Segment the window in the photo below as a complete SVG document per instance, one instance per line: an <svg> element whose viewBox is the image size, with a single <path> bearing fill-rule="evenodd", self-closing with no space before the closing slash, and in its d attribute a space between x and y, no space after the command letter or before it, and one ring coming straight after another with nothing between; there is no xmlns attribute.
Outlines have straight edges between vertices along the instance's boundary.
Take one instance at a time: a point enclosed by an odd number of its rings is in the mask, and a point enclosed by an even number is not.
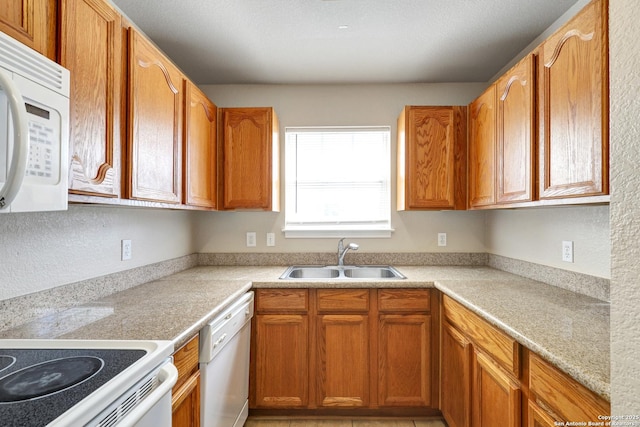
<svg viewBox="0 0 640 427"><path fill-rule="evenodd" d="M390 221L390 127L359 128L287 128L285 147L285 180L286 184L285 233L286 237L339 237L352 236L375 237L389 237L391 232Z"/></svg>

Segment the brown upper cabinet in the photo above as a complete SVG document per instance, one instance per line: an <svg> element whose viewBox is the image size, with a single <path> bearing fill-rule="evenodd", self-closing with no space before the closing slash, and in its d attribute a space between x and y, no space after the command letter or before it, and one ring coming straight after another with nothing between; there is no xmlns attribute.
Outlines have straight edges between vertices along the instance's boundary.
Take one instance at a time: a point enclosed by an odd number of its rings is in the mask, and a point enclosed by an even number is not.
<svg viewBox="0 0 640 427"><path fill-rule="evenodd" d="M496 203L526 202L534 200L535 146L535 58L532 54L527 56L500 78L496 84L497 94L497 134L496 161L497 165L496 176L497 181L496 190Z"/></svg>
<svg viewBox="0 0 640 427"><path fill-rule="evenodd" d="M124 52L122 45L123 32L120 15L104 0L61 0L60 5L60 57L61 65L70 70L71 78L70 127L70 144L71 150L69 192L75 194L120 197L121 177L121 142L122 138L121 101L124 88L123 65Z"/></svg>
<svg viewBox="0 0 640 427"><path fill-rule="evenodd" d="M405 106L398 119L397 170L397 210L466 209L466 106L456 106L435 107L430 106Z"/></svg>
<svg viewBox="0 0 640 427"><path fill-rule="evenodd" d="M217 124L217 108L196 85L187 80L185 93L184 150L184 203L188 205L215 209L217 192L217 157L216 146Z"/></svg>
<svg viewBox="0 0 640 427"><path fill-rule="evenodd" d="M491 206L495 204L496 150L496 85L491 85L486 91L470 104L469 136L469 207Z"/></svg>
<svg viewBox="0 0 640 427"><path fill-rule="evenodd" d="M540 199L547 199L583 196L605 195L609 193L608 118L609 105L608 90L608 46L607 25L608 5L606 0L594 0L540 46L539 82L540 128L539 149Z"/></svg>
<svg viewBox="0 0 640 427"><path fill-rule="evenodd" d="M181 72L152 44L132 27L129 32L128 69L128 131L126 157L126 197L134 199L177 204L181 202L181 155L184 78Z"/></svg>
<svg viewBox="0 0 640 427"><path fill-rule="evenodd" d="M221 108L221 147L222 167L220 189L221 200L219 207L226 210L245 209L272 211L279 211L279 142L278 119L272 107L264 108Z"/></svg>
<svg viewBox="0 0 640 427"><path fill-rule="evenodd" d="M56 61L57 6L58 0L2 0L2 6L0 6L0 30L47 57Z"/></svg>
<svg viewBox="0 0 640 427"><path fill-rule="evenodd" d="M469 204L470 208L492 207L498 204L532 201L534 196L534 157L535 139L535 86L534 57L530 54L506 73L494 84L470 104L469 161Z"/></svg>

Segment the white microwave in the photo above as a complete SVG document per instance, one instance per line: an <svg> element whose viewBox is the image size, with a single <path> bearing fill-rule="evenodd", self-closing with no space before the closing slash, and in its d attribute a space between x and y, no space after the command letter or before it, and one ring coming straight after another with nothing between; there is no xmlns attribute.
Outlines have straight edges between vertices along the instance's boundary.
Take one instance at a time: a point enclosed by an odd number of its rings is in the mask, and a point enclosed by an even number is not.
<svg viewBox="0 0 640 427"><path fill-rule="evenodd" d="M66 210L68 202L69 103L70 83L68 70L0 31L0 213Z"/></svg>

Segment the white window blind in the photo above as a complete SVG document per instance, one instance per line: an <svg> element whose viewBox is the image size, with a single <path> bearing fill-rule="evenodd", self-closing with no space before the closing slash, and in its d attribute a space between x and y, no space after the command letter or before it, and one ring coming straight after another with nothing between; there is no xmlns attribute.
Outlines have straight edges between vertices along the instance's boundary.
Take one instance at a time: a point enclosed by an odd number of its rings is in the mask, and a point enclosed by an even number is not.
<svg viewBox="0 0 640 427"><path fill-rule="evenodd" d="M388 236L391 230L390 221L390 127L355 127L351 128L286 128L285 167L286 196L285 229L287 237L309 237L315 232L322 237L370 235Z"/></svg>

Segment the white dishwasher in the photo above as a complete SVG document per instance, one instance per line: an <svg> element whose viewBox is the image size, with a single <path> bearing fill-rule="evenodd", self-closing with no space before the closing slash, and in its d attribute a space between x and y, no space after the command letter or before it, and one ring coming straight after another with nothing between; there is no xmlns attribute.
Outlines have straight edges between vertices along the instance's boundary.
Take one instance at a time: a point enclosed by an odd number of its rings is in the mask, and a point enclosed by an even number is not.
<svg viewBox="0 0 640 427"><path fill-rule="evenodd" d="M253 315L253 292L248 292L235 301L219 315L200 330L200 370L202 378L201 393L201 419L203 427L242 427L248 416L248 400L251 322Z"/></svg>

